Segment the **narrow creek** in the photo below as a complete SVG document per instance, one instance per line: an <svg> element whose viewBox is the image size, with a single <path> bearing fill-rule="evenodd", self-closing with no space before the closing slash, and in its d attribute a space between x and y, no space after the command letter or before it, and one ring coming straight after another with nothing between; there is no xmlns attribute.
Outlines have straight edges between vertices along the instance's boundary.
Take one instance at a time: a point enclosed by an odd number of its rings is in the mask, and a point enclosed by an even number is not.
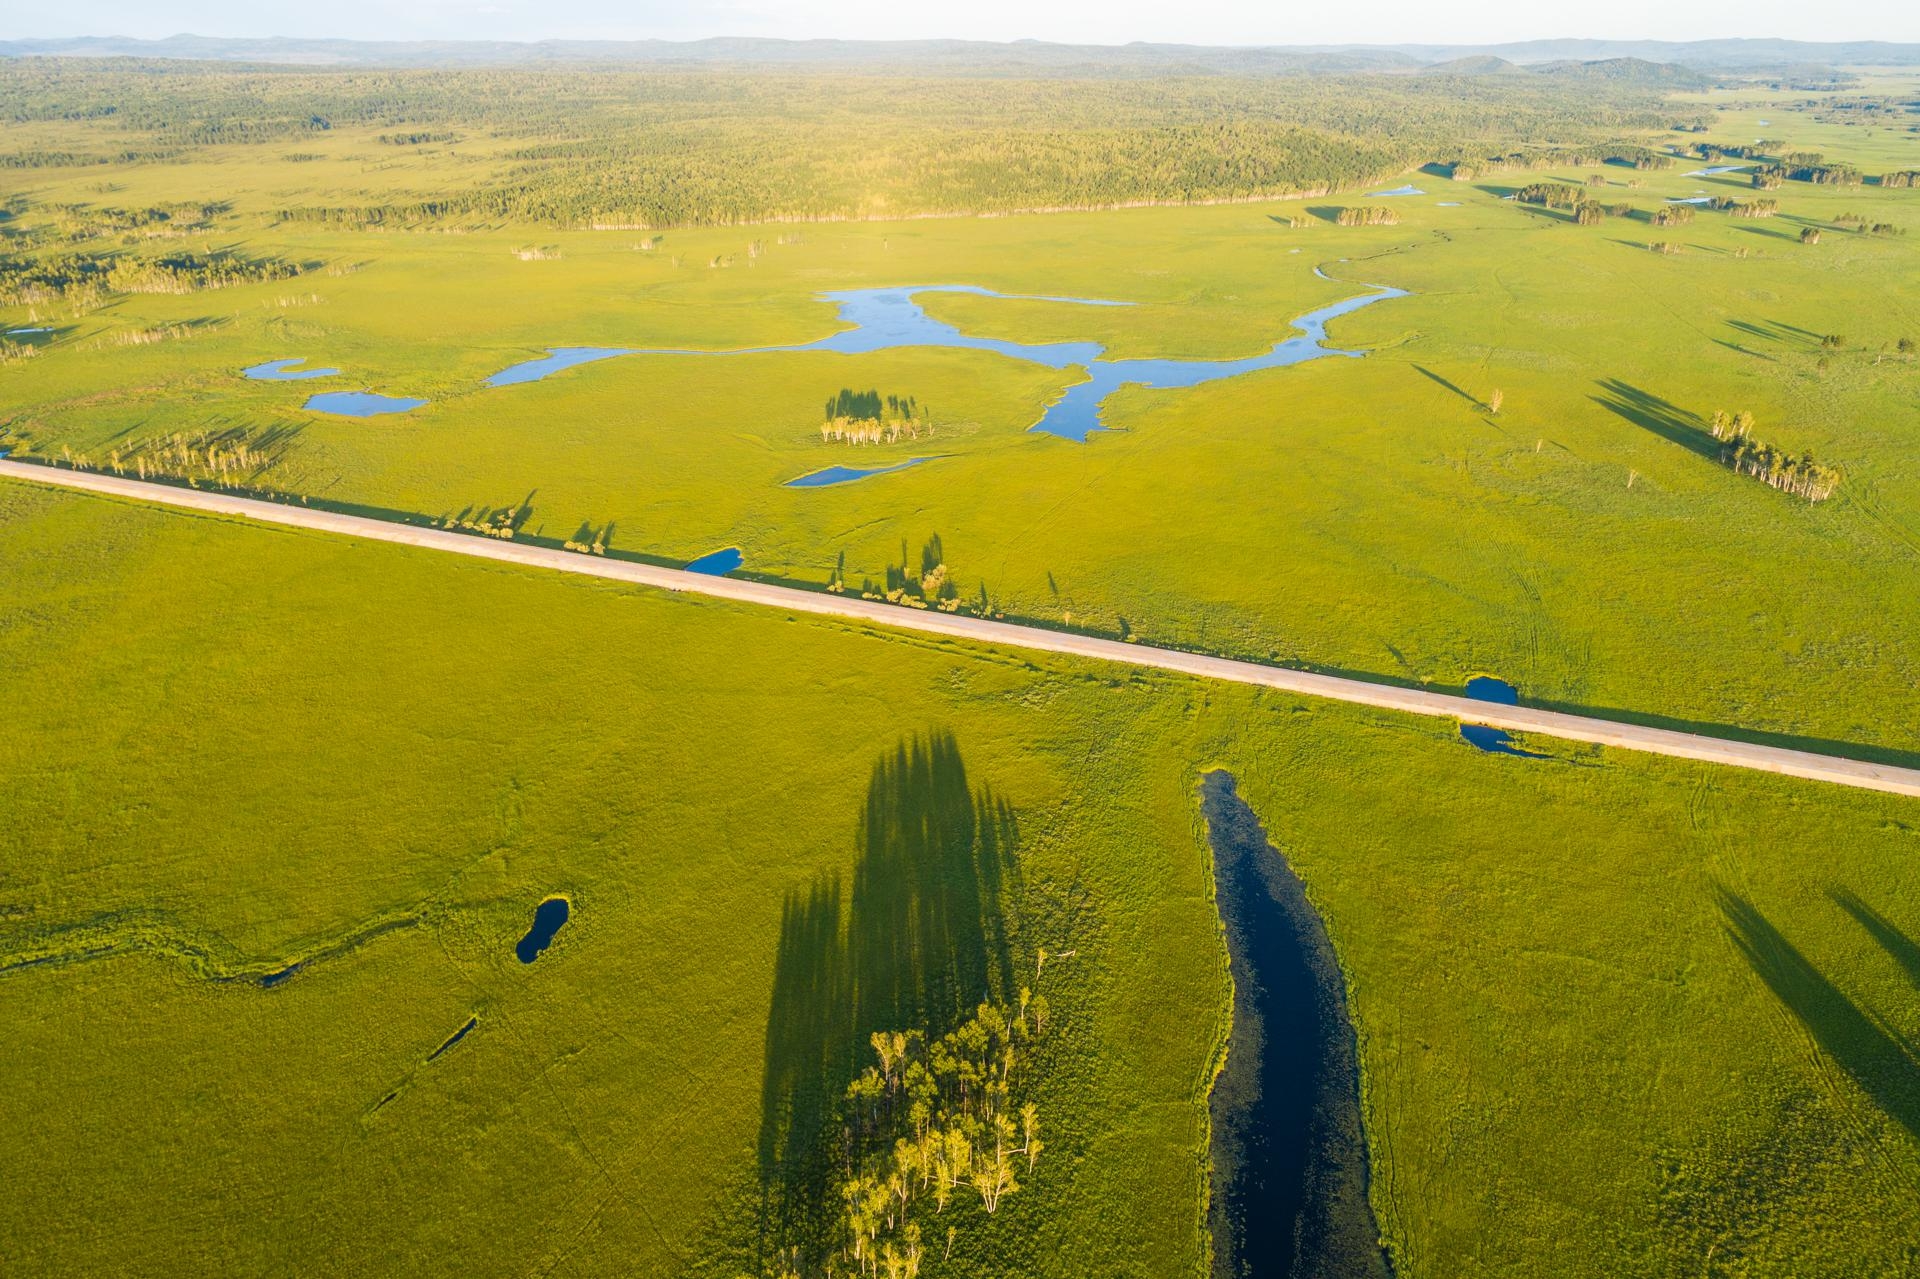
<svg viewBox="0 0 1920 1279"><path fill-rule="evenodd" d="M1203 812L1214 857L1217 901L1226 934L1234 994L1227 1061L1210 1094L1212 1190L1208 1211L1216 1279L1390 1279L1392 1272L1368 1198L1368 1160L1360 1108L1357 1049L1340 970L1325 928L1282 853L1271 845L1257 817L1238 796L1232 774L1213 770L1202 779Z"/></svg>

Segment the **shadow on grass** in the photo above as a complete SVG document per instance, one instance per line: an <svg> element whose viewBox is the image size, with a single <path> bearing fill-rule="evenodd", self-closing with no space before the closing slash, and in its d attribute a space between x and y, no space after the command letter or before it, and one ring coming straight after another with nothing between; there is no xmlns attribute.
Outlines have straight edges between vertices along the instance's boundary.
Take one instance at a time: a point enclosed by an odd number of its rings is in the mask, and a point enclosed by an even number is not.
<svg viewBox="0 0 1920 1279"><path fill-rule="evenodd" d="M1591 397L1594 402L1628 421L1710 460L1717 460L1719 448L1699 416L1648 392L1618 379L1602 379L1597 383L1603 394Z"/></svg>
<svg viewBox="0 0 1920 1279"><path fill-rule="evenodd" d="M1420 365L1410 365L1415 371L1466 401L1476 409L1482 408L1481 401L1447 379Z"/></svg>
<svg viewBox="0 0 1920 1279"><path fill-rule="evenodd" d="M1715 891L1727 935L1758 976L1810 1034L1822 1052L1839 1066L1888 1117L1920 1139L1920 1066L1909 1045L1857 1005L1825 976L1748 901L1722 886Z"/></svg>
<svg viewBox="0 0 1920 1279"><path fill-rule="evenodd" d="M984 1000L1008 995L1013 979L1003 904L1016 873L1017 824L1011 808L985 788L972 789L953 735L941 732L902 743L876 761L859 825L858 852L848 892L837 874L789 892L784 904L766 1037L759 1156L762 1249L797 1246L810 1255L823 1251L833 1230L837 1198L831 1193L838 1143L833 1127L837 1102L870 1058L869 1039L875 1031L921 1029L932 1039L956 1027Z"/></svg>
<svg viewBox="0 0 1920 1279"><path fill-rule="evenodd" d="M1778 362L1777 357L1739 345L1738 343L1716 338L1714 343L1739 354L1769 362Z"/></svg>
<svg viewBox="0 0 1920 1279"><path fill-rule="evenodd" d="M1856 921L1902 969L1911 983L1920 988L1920 945L1861 898L1848 889L1829 888L1828 896Z"/></svg>
<svg viewBox="0 0 1920 1279"><path fill-rule="evenodd" d="M1789 345L1806 346L1817 345L1817 336L1795 326L1773 321L1760 321L1728 320L1728 326L1742 333L1761 340Z"/></svg>

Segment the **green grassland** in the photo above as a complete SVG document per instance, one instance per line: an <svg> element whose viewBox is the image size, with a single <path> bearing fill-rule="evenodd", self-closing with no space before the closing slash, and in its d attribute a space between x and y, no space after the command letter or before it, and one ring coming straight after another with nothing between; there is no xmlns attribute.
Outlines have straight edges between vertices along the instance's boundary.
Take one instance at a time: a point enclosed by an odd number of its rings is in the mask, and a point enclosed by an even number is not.
<svg viewBox="0 0 1920 1279"><path fill-rule="evenodd" d="M1404 1274L1894 1273L1910 1262L1920 1153L1912 1060L1916 825L1903 800L1582 749L1543 763L1475 753L1442 725L1049 658L1028 659L834 625L8 485L0 528L11 585L0 631L10 819L0 847L7 959L66 958L0 975L7 1124L22 1144L0 1231L25 1273L144 1273L162 1269L751 1274L758 1137L785 903L826 877L854 875L863 793L903 739L951 732L973 788L1010 804L1019 827L1016 949L1074 950L1042 982L1061 1011L1039 1088L1050 1140L1037 1172L996 1218L962 1214L952 1275L1192 1274L1201 1266L1203 1102L1226 980L1194 794L1203 767L1231 767L1327 917L1353 992L1382 1224ZM509 954L537 899L564 892L577 913L546 957L524 968ZM311 966L272 989L248 980L305 958ZM478 1027L442 1058L424 1060L472 1015Z"/></svg>
<svg viewBox="0 0 1920 1279"><path fill-rule="evenodd" d="M679 558L738 544L750 570L823 583L842 554L855 581L938 531L968 592L983 583L999 609L1184 644L1455 686L1476 670L1498 671L1539 701L1895 749L1905 746L1882 709L1920 678L1909 618L1920 605L1910 561L1920 538L1912 391L1916 360L1895 347L1920 333L1920 241L1834 229L1846 212L1906 228L1920 205L1913 191L1788 186L1777 219L1735 220L1709 209L1678 229L1625 217L1593 228L1499 198L1534 178L1606 179L1597 197L1651 211L1671 195L1748 193L1742 177L1690 178L1672 170L1566 169L1460 184L1415 173L1429 195L1397 201L1398 227L1280 226L1321 202L996 219L675 231L646 253L634 233L468 228L464 234L235 231L237 250L353 269L187 296L133 296L66 323L39 357L7 370L15 426L44 454L220 425L299 433L267 482L297 492L433 515L533 496L534 526L555 537L612 521L615 548ZM1034 340L1099 339L1117 356L1237 357L1269 346L1299 312L1382 282L1416 293L1334 322L1334 343L1371 352L1179 391L1124 390L1109 405L1113 431L1076 446L1024 430L1078 374L961 351L627 357L517 388L484 389L486 375L556 344L729 350L812 340L836 327L820 290L916 282L975 282L1005 291L1119 298L1127 309L945 296L926 305L969 331ZM1812 507L1728 472L1695 450L1710 411L1752 410L1764 439L1843 470L1838 497ZM853 384L912 394L934 408L934 437L884 449L826 445L817 435L821 399ZM301 412L310 391L337 386L432 397L415 415L355 421ZM934 452L937 464L832 490L788 490L782 482L827 464L877 465ZM258 359L301 354L345 372L321 384L248 383L235 372ZM204 321L183 340L100 348L115 330ZM130 173L121 200L160 199ZM562 256L527 262L513 251L532 243ZM1482 407L1495 387L1507 396L1498 418ZM1646 252L1656 239L1681 244L1677 257Z"/></svg>
<svg viewBox="0 0 1920 1279"><path fill-rule="evenodd" d="M239 1271L760 1274L767 1098L790 1070L776 993L810 971L793 922L819 886L860 884L874 794L922 803L895 766L900 747L951 735L969 792L1017 820L1006 906L1012 958L1074 950L1039 979L1060 1013L1036 1077L1048 1152L998 1215L964 1209L948 1275L1203 1274L1206 1094L1229 996L1195 787L1204 768L1227 767L1325 916L1352 993L1380 1223L1402 1275L1897 1275L1920 1264L1920 906L1911 802L1613 752L1546 746L1542 762L1475 753L1447 725L1048 657L1031 657L86 498L0 482L0 1079L21 1176L0 1201L0 1251L25 1274ZM178 162L0 171L12 228L32 232L53 205L232 200L188 245L314 265L298 277L201 292L7 308L0 322L54 327L0 372L2 441L55 457L213 427L287 432L263 486L425 515L528 500L544 537L614 522L614 549L681 559L737 544L749 570L823 585L841 554L855 583L939 533L957 579L1010 615L1448 687L1493 671L1537 701L1910 756L1920 608L1920 366L1896 344L1920 333L1920 239L1841 230L1845 212L1920 231L1920 191L1785 185L1777 219L1583 225L1501 198L1531 180L1606 178L1596 196L1647 212L1695 190L1746 197L1741 179L1575 166L1456 182L1417 172L1397 226L1335 228L1322 211L1365 196L1036 216L599 232L478 220L352 232L271 220L274 207L414 194L493 155L356 159L397 121L308 141L206 148ZM632 356L497 390L484 377L557 344L728 350L813 340L835 327L822 289L941 282L1135 302L1125 309L939 295L927 309L982 335L1105 342L1114 356L1239 357L1285 337L1290 318L1376 283L1413 291L1334 323L1334 345L1369 351L1181 391L1123 390L1085 446L1026 431L1076 375L964 350ZM1751 89L1730 95L1715 141L1771 136L1879 170L1920 166L1914 135L1836 125ZM1745 408L1764 438L1842 469L1839 494L1812 506L1719 467L1695 439L1708 412ZM878 449L822 443L819 406L843 386L913 395L933 410L932 438ZM433 398L414 415L354 420L301 412L312 390L358 388ZM510 955L538 900L562 893L576 915L535 965ZM937 454L921 468L830 489L782 488L805 471ZM240 367L297 354L345 372L318 383L247 382ZM20 149L101 146L102 123L20 124ZM123 346L116 336L176 325L183 335Z"/></svg>

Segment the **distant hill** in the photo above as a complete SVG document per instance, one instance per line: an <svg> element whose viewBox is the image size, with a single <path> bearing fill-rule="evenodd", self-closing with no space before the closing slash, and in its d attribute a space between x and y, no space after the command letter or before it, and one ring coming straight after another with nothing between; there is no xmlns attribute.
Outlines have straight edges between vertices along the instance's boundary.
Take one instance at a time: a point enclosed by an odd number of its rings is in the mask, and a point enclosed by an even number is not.
<svg viewBox="0 0 1920 1279"><path fill-rule="evenodd" d="M1920 66L1920 45L1873 42L1818 43L1765 39L1731 39L1688 42L1548 40L1486 45L1205 46L1149 43L1114 45L950 40L870 41L721 38L691 41L365 41L342 39L238 39L179 35L160 40L105 37L0 41L0 57L46 56L166 58L299 65L412 66L489 66L543 64L604 64L895 67L1012 74L1328 74L1432 70L1435 74L1507 75L1517 68L1682 88L1676 67L1699 73L1810 71L1853 65Z"/></svg>
<svg viewBox="0 0 1920 1279"><path fill-rule="evenodd" d="M1536 74L1573 79L1590 79L1680 89L1706 88L1713 83L1712 77L1682 66L1627 57L1589 61L1558 61L1539 64L1530 69Z"/></svg>
<svg viewBox="0 0 1920 1279"><path fill-rule="evenodd" d="M1420 68L1420 74L1472 76L1527 75L1526 69L1505 59L1489 54L1477 54L1430 64Z"/></svg>

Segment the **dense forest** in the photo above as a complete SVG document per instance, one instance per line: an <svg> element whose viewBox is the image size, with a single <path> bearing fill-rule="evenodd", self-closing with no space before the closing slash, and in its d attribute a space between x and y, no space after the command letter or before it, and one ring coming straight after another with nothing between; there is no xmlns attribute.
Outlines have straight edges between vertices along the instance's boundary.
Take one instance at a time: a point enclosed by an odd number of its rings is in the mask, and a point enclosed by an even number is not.
<svg viewBox="0 0 1920 1279"><path fill-rule="evenodd" d="M0 154L0 166L63 167L186 160L214 147L256 149L263 160L285 160L330 135L348 134L371 150L434 144L472 162L472 180L445 191L283 208L283 219L347 227L451 220L635 227L1230 200L1346 189L1445 155L1515 156L1520 139L1552 156L1599 148L1633 163L1652 161L1607 139L1667 122L1655 90L1631 83L1315 76L1034 79L786 71L616 70L332 71L182 63L24 59L0 63L0 120L15 124L82 122L98 137L96 150L67 141Z"/></svg>

